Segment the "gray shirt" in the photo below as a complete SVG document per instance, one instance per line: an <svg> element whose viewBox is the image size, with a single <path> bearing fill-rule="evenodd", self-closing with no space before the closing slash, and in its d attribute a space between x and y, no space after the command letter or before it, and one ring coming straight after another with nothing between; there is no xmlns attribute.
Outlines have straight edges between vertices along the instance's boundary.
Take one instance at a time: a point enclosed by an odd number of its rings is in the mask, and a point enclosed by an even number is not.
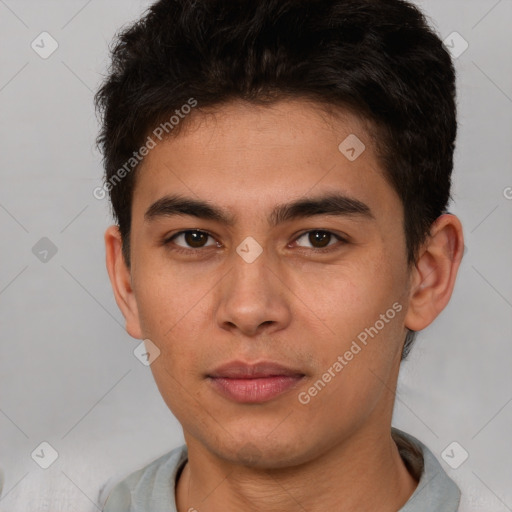
<svg viewBox="0 0 512 512"><path fill-rule="evenodd" d="M102 512L177 512L175 500L175 486L177 478L187 460L187 446L183 445L160 457L141 469L132 473L112 488ZM456 512L459 506L460 490L448 476L431 451L416 438L393 427L392 436L409 471L419 479L419 484L407 502L398 512Z"/></svg>

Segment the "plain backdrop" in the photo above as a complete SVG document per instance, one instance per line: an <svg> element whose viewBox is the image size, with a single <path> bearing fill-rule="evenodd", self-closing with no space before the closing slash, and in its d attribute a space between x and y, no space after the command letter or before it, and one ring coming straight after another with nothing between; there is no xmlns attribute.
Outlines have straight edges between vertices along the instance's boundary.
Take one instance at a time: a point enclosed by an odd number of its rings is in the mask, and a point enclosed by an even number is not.
<svg viewBox="0 0 512 512"><path fill-rule="evenodd" d="M0 465L5 479L0 501L0 511L86 512L99 510L98 491L183 442L181 427L161 399L149 369L132 354L139 343L125 332L123 319L116 305L105 268L103 234L111 220L107 200L96 200L91 191L101 183L101 161L93 142L98 128L91 98L106 68L108 44L117 30L140 15L149 2L129 0L31 0L0 0L0 226L1 230L0 273ZM461 512L512 512L512 371L512 278L512 79L512 0L424 0L419 2L443 40L448 37L457 51L468 47L455 61L458 74L459 132L455 163L452 213L459 215L465 230L466 251L452 300L434 324L420 334L408 361L402 365L393 424L424 441L463 491ZM464 449L470 455L461 466L453 470L442 457L443 450L455 441L458 458ZM59 456L47 470L37 465L37 454L52 455L47 442ZM43 36L45 51L58 44L56 51L47 58L41 58Z"/></svg>

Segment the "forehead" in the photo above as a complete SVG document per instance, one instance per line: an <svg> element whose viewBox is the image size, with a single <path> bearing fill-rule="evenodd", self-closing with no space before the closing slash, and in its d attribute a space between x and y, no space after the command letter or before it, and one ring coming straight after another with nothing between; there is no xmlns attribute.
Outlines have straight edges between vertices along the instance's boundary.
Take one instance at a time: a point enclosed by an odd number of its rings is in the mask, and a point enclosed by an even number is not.
<svg viewBox="0 0 512 512"><path fill-rule="evenodd" d="M396 208L401 206L396 195L385 179L366 122L348 111L336 110L329 114L320 104L299 100L285 100L266 106L257 106L243 102L232 102L209 110L193 112L178 135L158 141L138 168L133 205L133 216L143 216L147 207L166 194L171 195L177 194L204 199L234 211L251 209L270 210L277 203L317 194L340 192L366 203L377 203L382 208Z"/></svg>

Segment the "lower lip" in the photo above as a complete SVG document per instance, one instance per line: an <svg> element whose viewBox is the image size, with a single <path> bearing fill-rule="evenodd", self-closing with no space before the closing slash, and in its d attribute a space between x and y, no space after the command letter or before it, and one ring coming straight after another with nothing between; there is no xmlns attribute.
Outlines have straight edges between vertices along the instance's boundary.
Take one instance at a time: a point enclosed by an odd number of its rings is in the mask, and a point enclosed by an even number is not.
<svg viewBox="0 0 512 512"><path fill-rule="evenodd" d="M268 401L280 395L296 385L300 381L302 380L303 376L298 375L296 376L273 376L261 378L242 379L215 377L210 377L209 380L217 391L224 396L234 401L242 403L259 403Z"/></svg>

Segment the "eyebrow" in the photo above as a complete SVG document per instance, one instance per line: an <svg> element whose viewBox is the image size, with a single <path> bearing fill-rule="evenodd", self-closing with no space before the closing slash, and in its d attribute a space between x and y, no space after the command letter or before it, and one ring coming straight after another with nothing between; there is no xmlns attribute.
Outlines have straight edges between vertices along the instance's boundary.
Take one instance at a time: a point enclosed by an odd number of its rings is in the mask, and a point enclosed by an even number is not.
<svg viewBox="0 0 512 512"><path fill-rule="evenodd" d="M369 206L357 199L340 193L329 193L317 197L303 198L285 204L277 205L268 216L268 222L273 227L285 222L298 219L321 215L348 216L355 216L365 218L370 220L375 218ZM151 222L159 218L181 215L193 216L200 219L216 221L229 226L234 226L236 219L234 215L206 201L178 195L166 195L154 202L147 210L144 215L145 222Z"/></svg>

